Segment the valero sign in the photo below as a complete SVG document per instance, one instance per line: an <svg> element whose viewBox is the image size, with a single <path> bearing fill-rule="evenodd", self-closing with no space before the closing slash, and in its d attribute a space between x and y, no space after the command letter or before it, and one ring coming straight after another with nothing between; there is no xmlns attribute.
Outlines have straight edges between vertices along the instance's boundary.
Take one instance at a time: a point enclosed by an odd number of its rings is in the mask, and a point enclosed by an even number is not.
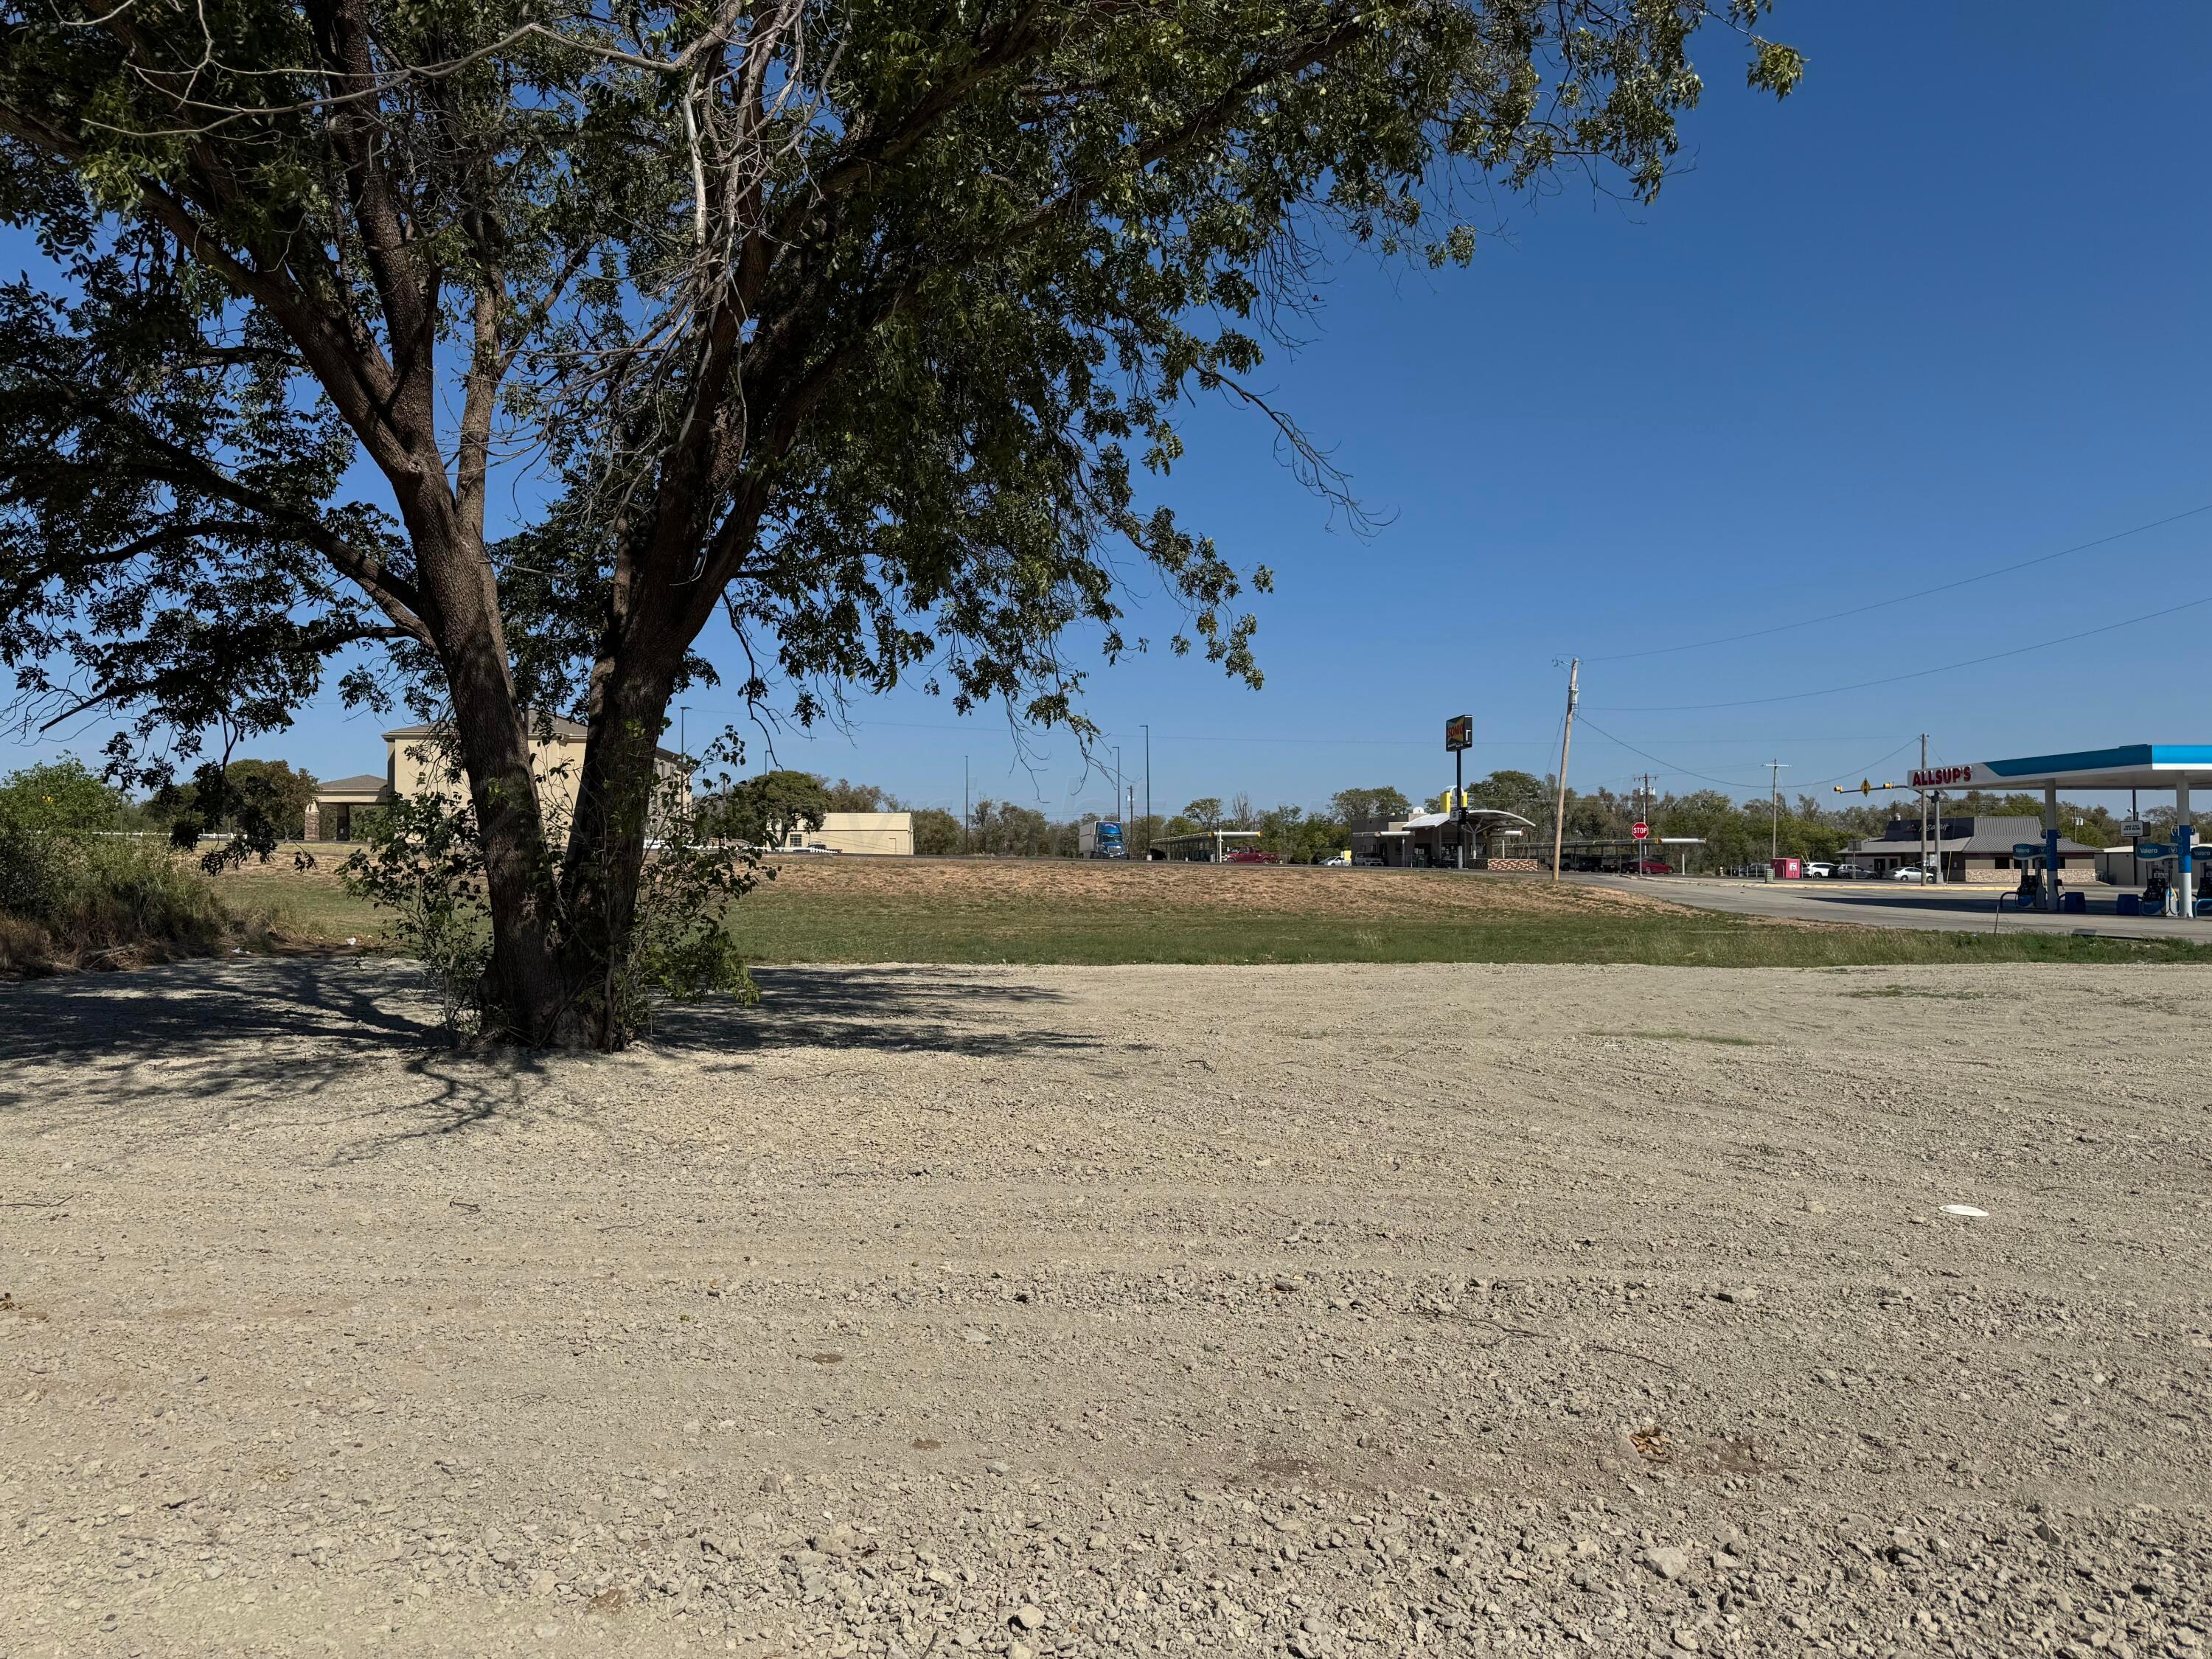
<svg viewBox="0 0 2212 1659"><path fill-rule="evenodd" d="M1971 782L1972 769L1969 766L1960 766L1917 769L1910 772L1910 784L1916 788L1942 788Z"/></svg>

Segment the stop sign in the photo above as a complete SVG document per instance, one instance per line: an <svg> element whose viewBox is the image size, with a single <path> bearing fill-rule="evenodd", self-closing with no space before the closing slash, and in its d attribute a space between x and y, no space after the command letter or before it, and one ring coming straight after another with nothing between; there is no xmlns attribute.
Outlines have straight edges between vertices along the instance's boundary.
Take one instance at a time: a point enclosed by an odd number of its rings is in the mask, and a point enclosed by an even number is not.
<svg viewBox="0 0 2212 1659"><path fill-rule="evenodd" d="M1649 838L1649 827L1646 823L1638 822L1633 825L1632 833L1634 838L1640 842Z"/></svg>

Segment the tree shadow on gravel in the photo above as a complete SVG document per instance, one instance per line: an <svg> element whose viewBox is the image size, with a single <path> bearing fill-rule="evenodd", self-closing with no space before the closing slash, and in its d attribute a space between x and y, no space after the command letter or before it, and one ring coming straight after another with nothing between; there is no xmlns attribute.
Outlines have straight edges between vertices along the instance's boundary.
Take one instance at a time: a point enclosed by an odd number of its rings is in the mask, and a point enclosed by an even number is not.
<svg viewBox="0 0 2212 1659"><path fill-rule="evenodd" d="M1065 993L1049 988L929 967L811 967L755 969L754 977L763 996L757 1007L741 1008L723 1001L665 1012L649 1041L655 1050L698 1058L804 1047L1000 1058L1105 1048L1109 1040L1095 1033L1049 1030L1026 1019L1005 1026L992 1024L1000 1015L1048 1009L1071 1000Z"/></svg>
<svg viewBox="0 0 2212 1659"><path fill-rule="evenodd" d="M416 971L385 958L326 957L310 958L233 957L0 986L0 1118L28 1118L41 1130L102 1122L141 1130L149 1140L172 1134L300 1126L310 1121L335 1133L334 1158L356 1148L465 1131L523 1103L541 1063L529 1054L463 1054L449 1045Z"/></svg>
<svg viewBox="0 0 2212 1659"><path fill-rule="evenodd" d="M415 969L384 957L237 957L0 986L0 1119L27 1120L40 1131L102 1122L140 1129L148 1139L215 1131L297 1128L330 1136L325 1156L336 1164L505 1121L599 1115L598 1067L622 1066L621 1057L452 1048ZM854 1050L995 1057L1096 1048L1103 1040L1019 1020L993 1029L994 1012L1034 1009L1066 1000L1046 988L926 969L809 969L763 972L763 1004L749 1009L725 1001L673 1010L643 1048L717 1073L745 1068L749 1054L811 1045Z"/></svg>

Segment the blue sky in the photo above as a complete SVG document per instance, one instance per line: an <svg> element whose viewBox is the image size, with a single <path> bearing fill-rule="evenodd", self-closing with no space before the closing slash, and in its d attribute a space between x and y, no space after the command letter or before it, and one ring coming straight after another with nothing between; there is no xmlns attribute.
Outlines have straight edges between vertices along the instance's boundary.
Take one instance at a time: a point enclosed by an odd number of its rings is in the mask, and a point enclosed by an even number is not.
<svg viewBox="0 0 2212 1659"><path fill-rule="evenodd" d="M2192 693L2212 606L1955 673L1899 678L2212 596L2212 512L2011 576L1841 620L1704 649L1628 656L1841 611L2212 505L2212 335L2203 297L2212 242L2202 204L2203 86L2212 68L2212 8L2176 3L2114 15L2052 3L1967 8L1784 2L1771 29L1810 59L1802 88L1779 107L1741 88L1741 63L1717 32L1705 38L1707 102L1686 124L1686 171L1646 210L1569 184L1539 204L1501 202L1471 270L1430 275L1343 258L1312 344L1259 377L1334 454L1387 527L1357 539L1279 469L1250 416L1201 405L1166 497L1240 564L1273 567L1279 592L1258 602L1263 691L1158 653L1093 675L1090 708L1141 787L1139 726L1151 723L1152 801L1165 811L1200 793L1315 804L1341 786L1388 783L1426 794L1450 780L1440 727L1449 714L1475 715L1472 771L1553 766L1568 655L1585 659L1571 781L1619 788L1648 769L1668 787L1759 792L1775 757L1786 789L1904 767L1923 730L1942 762L2119 743L2212 738ZM958 720L944 703L904 694L856 704L851 732L781 738L777 759L958 809L964 756L975 793L1066 811L1108 807L1112 792L1060 737L1024 765L999 715ZM258 749L331 776L381 768L378 720L345 716L331 698ZM1698 707L1863 683L1865 690L1736 708ZM687 719L693 745L721 721L708 693ZM1175 618L1156 604L1130 629L1164 638ZM89 756L105 732L94 726L66 740Z"/></svg>

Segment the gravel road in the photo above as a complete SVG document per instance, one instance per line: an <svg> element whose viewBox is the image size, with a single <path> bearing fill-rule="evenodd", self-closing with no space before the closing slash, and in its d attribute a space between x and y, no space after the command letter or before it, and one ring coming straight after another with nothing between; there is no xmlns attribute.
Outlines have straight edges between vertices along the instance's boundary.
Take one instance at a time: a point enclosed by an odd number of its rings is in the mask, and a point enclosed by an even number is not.
<svg viewBox="0 0 2212 1659"><path fill-rule="evenodd" d="M2212 970L2168 967L1723 971L1626 967L778 970L760 1011L690 1014L631 1054L538 1060L455 1055L428 1042L404 971L373 960L238 960L0 988L0 1654L948 1655L1553 1653L2203 1655L2212 1638L2212 1129L2197 1049Z"/></svg>

